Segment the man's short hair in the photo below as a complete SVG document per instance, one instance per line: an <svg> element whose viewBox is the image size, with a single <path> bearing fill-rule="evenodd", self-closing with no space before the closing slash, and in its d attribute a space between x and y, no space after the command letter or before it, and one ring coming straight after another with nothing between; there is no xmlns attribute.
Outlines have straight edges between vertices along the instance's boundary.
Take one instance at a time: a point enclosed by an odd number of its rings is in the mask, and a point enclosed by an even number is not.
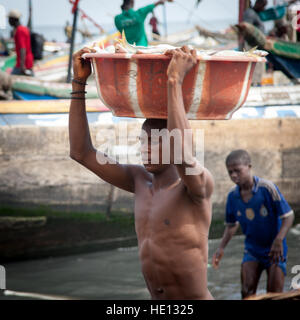
<svg viewBox="0 0 300 320"><path fill-rule="evenodd" d="M121 6L122 11L123 10L130 4L131 0L123 0L123 4Z"/></svg>
<svg viewBox="0 0 300 320"><path fill-rule="evenodd" d="M167 119L146 119L143 124L142 127L142 129L145 129L146 127L152 129L157 129L161 130L162 129L166 129L167 127Z"/></svg>
<svg viewBox="0 0 300 320"><path fill-rule="evenodd" d="M251 163L251 158L248 152L247 151L242 149L238 149L231 152L227 157L225 162L227 167L229 164L241 163L244 165L250 165Z"/></svg>
<svg viewBox="0 0 300 320"><path fill-rule="evenodd" d="M267 5L268 1L266 0L256 0L254 4L254 6L261 6L262 7Z"/></svg>

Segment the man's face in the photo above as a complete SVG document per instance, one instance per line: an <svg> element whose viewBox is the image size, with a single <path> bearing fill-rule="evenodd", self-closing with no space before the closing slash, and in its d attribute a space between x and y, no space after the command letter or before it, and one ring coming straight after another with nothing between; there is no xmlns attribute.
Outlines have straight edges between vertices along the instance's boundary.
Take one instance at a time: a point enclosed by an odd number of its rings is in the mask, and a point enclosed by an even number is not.
<svg viewBox="0 0 300 320"><path fill-rule="evenodd" d="M15 19L14 19L10 17L9 17L8 21L10 25L10 26L14 26L15 25L14 22L15 24Z"/></svg>
<svg viewBox="0 0 300 320"><path fill-rule="evenodd" d="M251 178L251 165L246 165L241 162L238 162L234 163L229 163L227 166L227 170L230 177L232 181L236 184L240 186L244 184L246 182Z"/></svg>
<svg viewBox="0 0 300 320"><path fill-rule="evenodd" d="M254 9L259 12L264 10L267 4L267 0L261 1L263 0L260 0L256 1L256 2L254 6Z"/></svg>
<svg viewBox="0 0 300 320"><path fill-rule="evenodd" d="M148 127L144 127L141 136L140 135L141 151L142 161L146 170L149 172L153 173L157 173L161 172L165 169L168 164L162 164L162 138L161 136L157 142L157 139L151 139L151 129Z"/></svg>

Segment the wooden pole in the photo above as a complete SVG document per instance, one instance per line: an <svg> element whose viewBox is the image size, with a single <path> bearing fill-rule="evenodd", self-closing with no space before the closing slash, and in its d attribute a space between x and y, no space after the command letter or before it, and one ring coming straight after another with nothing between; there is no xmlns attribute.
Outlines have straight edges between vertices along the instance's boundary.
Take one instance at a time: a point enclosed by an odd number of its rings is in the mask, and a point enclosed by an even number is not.
<svg viewBox="0 0 300 320"><path fill-rule="evenodd" d="M250 3L246 0L239 0L239 12L238 23L240 24L243 20L244 11L247 9L247 3ZM244 47L244 39L242 35L239 35L239 50L242 51Z"/></svg>
<svg viewBox="0 0 300 320"><path fill-rule="evenodd" d="M78 10L78 6L76 6L74 13L73 20L72 33L70 46L69 57L68 70L67 79L67 83L70 83L71 81L71 73L72 61L72 57L74 49L75 38L77 25Z"/></svg>
<svg viewBox="0 0 300 320"><path fill-rule="evenodd" d="M32 0L29 0L29 14L28 23L27 25L30 31L32 31Z"/></svg>

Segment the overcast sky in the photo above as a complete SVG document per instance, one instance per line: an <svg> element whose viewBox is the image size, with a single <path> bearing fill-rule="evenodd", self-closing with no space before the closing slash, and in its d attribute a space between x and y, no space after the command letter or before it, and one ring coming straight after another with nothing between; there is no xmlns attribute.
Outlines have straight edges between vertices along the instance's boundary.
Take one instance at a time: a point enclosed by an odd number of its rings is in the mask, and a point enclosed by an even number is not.
<svg viewBox="0 0 300 320"><path fill-rule="evenodd" d="M202 0L197 10L195 8L195 0L175 0L175 3L167 3L167 17L168 21L183 21L185 24L190 17L191 22L207 23L207 27L213 27L209 21L219 19L232 20L234 23L237 19L238 13L238 0ZM71 5L68 0L32 0L33 6L33 20L34 26L47 25L64 25L67 20L71 20ZM90 16L100 24L113 24L113 17L121 11L120 6L123 0L80 0L80 7ZM12 9L17 9L23 13L22 22L25 24L28 18L28 0L0 0L0 4L5 8L7 12ZM150 0L135 0L135 9L154 2ZM162 7L157 7L156 12L159 19L162 22L163 12Z"/></svg>

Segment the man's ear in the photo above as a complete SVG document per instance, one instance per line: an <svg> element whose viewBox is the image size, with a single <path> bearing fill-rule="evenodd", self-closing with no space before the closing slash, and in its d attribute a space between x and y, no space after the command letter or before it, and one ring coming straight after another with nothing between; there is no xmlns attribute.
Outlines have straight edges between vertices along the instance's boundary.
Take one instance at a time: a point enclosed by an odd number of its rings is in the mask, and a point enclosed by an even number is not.
<svg viewBox="0 0 300 320"><path fill-rule="evenodd" d="M251 164L248 165L250 170L252 168L252 164Z"/></svg>

